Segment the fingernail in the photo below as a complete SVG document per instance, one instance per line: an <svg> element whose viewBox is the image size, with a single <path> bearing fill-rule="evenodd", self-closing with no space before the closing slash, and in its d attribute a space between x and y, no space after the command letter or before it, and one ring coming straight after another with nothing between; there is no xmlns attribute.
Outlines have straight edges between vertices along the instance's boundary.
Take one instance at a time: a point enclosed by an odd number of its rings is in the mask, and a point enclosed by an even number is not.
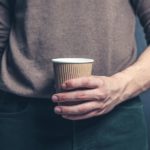
<svg viewBox="0 0 150 150"><path fill-rule="evenodd" d="M52 96L52 101L55 102L59 101L58 100L58 97L55 95Z"/></svg>
<svg viewBox="0 0 150 150"><path fill-rule="evenodd" d="M61 113L61 108L59 107L55 107L54 109L55 113Z"/></svg>

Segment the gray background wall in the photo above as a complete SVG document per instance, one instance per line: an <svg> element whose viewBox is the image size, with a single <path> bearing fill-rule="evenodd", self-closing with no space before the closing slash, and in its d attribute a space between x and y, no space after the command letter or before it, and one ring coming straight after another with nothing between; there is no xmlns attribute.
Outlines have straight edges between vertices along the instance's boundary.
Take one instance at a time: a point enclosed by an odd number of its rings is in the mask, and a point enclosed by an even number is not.
<svg viewBox="0 0 150 150"><path fill-rule="evenodd" d="M147 124L147 127L148 131L147 131L149 138L149 147L150 145L150 90L147 91L141 94L141 98L144 104L144 108L145 116ZM137 21L136 35L138 50L138 54L139 54L143 51L146 46L146 43L144 38L143 29L140 24L138 20ZM150 150L150 146L149 149Z"/></svg>

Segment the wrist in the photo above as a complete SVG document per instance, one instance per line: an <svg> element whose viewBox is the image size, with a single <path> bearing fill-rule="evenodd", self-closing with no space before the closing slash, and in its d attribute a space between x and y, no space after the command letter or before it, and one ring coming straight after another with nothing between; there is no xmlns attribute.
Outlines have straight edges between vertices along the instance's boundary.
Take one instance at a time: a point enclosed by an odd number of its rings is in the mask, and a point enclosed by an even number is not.
<svg viewBox="0 0 150 150"><path fill-rule="evenodd" d="M144 91L144 89L142 85L140 85L137 79L135 74L136 74L133 70L133 74L132 72L128 70L123 70L125 71L119 72L117 73L112 76L112 77L117 79L118 83L117 81L118 84L122 84L122 98L120 99L124 100L129 99L138 95L142 92Z"/></svg>

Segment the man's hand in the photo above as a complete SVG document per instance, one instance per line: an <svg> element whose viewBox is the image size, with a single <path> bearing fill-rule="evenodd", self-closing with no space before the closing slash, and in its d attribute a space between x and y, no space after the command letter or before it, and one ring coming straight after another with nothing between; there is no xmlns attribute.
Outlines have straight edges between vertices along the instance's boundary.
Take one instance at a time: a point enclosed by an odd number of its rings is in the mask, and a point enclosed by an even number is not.
<svg viewBox="0 0 150 150"><path fill-rule="evenodd" d="M65 92L59 93L52 96L53 103L54 102L60 103L64 102L64 104L69 102L80 102L76 105L67 106L63 105L57 106L55 108L55 112L63 117L67 119L74 120L78 120L85 119L105 114L111 111L113 108L124 100L123 94L126 87L126 85L124 81L119 78L114 77L96 76L92 76L90 77L85 77L69 80L65 82L62 86L62 89L66 91Z"/></svg>

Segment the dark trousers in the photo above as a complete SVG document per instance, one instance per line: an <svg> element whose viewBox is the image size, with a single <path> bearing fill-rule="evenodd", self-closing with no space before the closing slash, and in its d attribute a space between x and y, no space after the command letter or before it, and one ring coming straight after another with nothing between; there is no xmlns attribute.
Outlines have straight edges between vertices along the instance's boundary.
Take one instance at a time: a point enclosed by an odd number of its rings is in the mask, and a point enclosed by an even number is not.
<svg viewBox="0 0 150 150"><path fill-rule="evenodd" d="M145 126L145 122L143 112L143 107L139 98L139 97L134 98L118 106L111 112L106 115L101 116L85 120L75 122L63 119L61 116L55 114L53 110L54 105L50 99L45 99L27 98L4 92L0 91L0 150L148 150L147 145L147 138Z"/></svg>

